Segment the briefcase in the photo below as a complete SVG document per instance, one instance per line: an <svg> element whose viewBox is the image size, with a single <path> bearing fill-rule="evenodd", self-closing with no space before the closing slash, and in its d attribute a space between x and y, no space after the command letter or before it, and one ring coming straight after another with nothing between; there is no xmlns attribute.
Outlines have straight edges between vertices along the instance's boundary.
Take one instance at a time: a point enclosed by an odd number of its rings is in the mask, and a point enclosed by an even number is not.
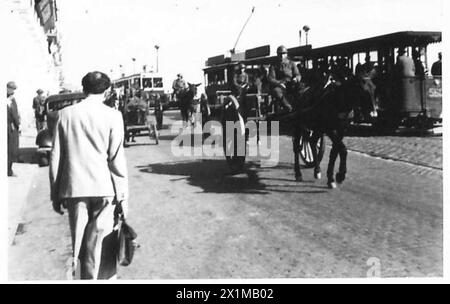
<svg viewBox="0 0 450 304"><path fill-rule="evenodd" d="M118 238L117 259L120 266L126 266L130 265L133 259L135 251L139 246L136 240L137 235L133 228L123 219L119 217L118 228Z"/></svg>

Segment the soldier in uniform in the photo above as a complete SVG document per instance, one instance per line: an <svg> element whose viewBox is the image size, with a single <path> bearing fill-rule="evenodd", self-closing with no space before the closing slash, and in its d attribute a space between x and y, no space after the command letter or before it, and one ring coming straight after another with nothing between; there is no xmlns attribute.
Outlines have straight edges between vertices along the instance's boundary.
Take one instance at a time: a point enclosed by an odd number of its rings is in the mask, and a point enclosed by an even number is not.
<svg viewBox="0 0 450 304"><path fill-rule="evenodd" d="M295 94L295 90L296 84L300 82L301 76L297 67L295 63L288 58L287 53L287 49L284 45L277 47L277 51L278 61L273 65L271 65L268 76L269 82L272 88L272 95L276 103L277 109L281 104L281 107L290 112L292 111L292 107L285 96Z"/></svg>
<svg viewBox="0 0 450 304"><path fill-rule="evenodd" d="M245 107L246 107L245 96L249 88L249 76L246 72L245 70L245 66L243 63L239 63L237 67L233 76L233 82L231 88L232 93L238 100L242 110L243 110L243 115L245 118L246 114Z"/></svg>
<svg viewBox="0 0 450 304"><path fill-rule="evenodd" d="M245 70L245 64L241 63L237 66L237 70L235 72L233 77L232 94L239 98L242 103L244 96L248 89L249 85L249 77Z"/></svg>
<svg viewBox="0 0 450 304"><path fill-rule="evenodd" d="M173 90L173 95L176 99L178 102L180 98L180 95L183 91L187 89L187 85L184 79L183 78L182 74L178 73L180 74L177 74L177 79L175 79L172 86Z"/></svg>

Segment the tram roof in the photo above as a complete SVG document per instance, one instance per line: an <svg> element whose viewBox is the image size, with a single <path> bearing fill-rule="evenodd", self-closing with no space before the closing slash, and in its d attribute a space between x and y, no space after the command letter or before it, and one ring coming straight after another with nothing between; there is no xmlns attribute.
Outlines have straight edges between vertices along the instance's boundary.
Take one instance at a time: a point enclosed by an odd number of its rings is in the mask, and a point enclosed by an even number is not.
<svg viewBox="0 0 450 304"><path fill-rule="evenodd" d="M384 47L391 48L406 46L424 46L433 43L441 42L442 38L442 32L438 31L402 31L349 42L316 48L312 48L310 45L294 47L288 49L289 56L293 58L305 57L310 58L334 55L350 55L365 52L374 51ZM222 62L205 67L203 72L209 72L235 66L240 62L248 65L255 64L270 64L276 62L277 56L267 56L248 59L240 61L232 61L230 57L221 57Z"/></svg>
<svg viewBox="0 0 450 304"><path fill-rule="evenodd" d="M389 47L389 48L405 46L424 46L433 43L441 42L442 37L442 33L438 31L403 31L384 35L372 37L339 44L322 47L311 50L311 55L315 57L327 55L349 55L361 52L373 51L383 47Z"/></svg>

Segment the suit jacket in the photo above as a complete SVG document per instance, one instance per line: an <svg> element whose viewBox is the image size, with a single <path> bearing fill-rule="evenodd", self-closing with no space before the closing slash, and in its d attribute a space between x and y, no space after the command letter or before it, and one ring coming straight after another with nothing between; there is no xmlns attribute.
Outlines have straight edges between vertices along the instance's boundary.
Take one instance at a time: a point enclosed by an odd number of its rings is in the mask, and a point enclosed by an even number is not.
<svg viewBox="0 0 450 304"><path fill-rule="evenodd" d="M50 156L50 176L51 200L79 197L100 197L115 196L119 201L128 198L128 181L125 155L123 145L124 135L123 120L120 112L109 107L103 103L104 99L102 95L90 95L80 103L61 109L57 114L57 121L53 130L53 146Z"/></svg>

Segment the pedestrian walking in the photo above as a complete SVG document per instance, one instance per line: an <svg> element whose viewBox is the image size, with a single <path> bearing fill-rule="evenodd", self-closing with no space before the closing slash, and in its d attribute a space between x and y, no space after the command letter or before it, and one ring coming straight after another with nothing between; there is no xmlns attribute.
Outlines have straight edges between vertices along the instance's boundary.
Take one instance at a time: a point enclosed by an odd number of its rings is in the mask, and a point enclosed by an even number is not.
<svg viewBox="0 0 450 304"><path fill-rule="evenodd" d="M16 176L12 170L13 162L18 162L19 152L20 116L19 114L17 104L14 96L14 92L17 88L15 82L11 81L7 83L7 146L8 152L7 159L8 163L7 168L8 169L7 174L9 176Z"/></svg>
<svg viewBox="0 0 450 304"><path fill-rule="evenodd" d="M159 130L162 129L163 123L163 117L164 107L162 99L160 95L161 94L156 94L155 97L155 109L154 113L156 118L157 129Z"/></svg>
<svg viewBox="0 0 450 304"><path fill-rule="evenodd" d="M45 99L44 92L41 88L36 91L37 95L33 98L33 104L32 106L34 110L36 126L37 132L41 131L45 126L46 115L45 114Z"/></svg>
<svg viewBox="0 0 450 304"><path fill-rule="evenodd" d="M50 157L50 186L53 209L58 213L63 214L62 206L68 210L73 250L73 265L75 270L79 261L81 279L115 279L117 263L115 249L115 239L113 231L115 207L120 206L126 219L128 211L128 183L126 162L123 145L124 137L123 120L120 112L113 109L104 104L104 92L111 86L111 81L106 74L97 71L89 73L82 78L83 91L87 95L86 99L79 103L65 108L58 112L57 121L53 130L53 146Z"/></svg>

